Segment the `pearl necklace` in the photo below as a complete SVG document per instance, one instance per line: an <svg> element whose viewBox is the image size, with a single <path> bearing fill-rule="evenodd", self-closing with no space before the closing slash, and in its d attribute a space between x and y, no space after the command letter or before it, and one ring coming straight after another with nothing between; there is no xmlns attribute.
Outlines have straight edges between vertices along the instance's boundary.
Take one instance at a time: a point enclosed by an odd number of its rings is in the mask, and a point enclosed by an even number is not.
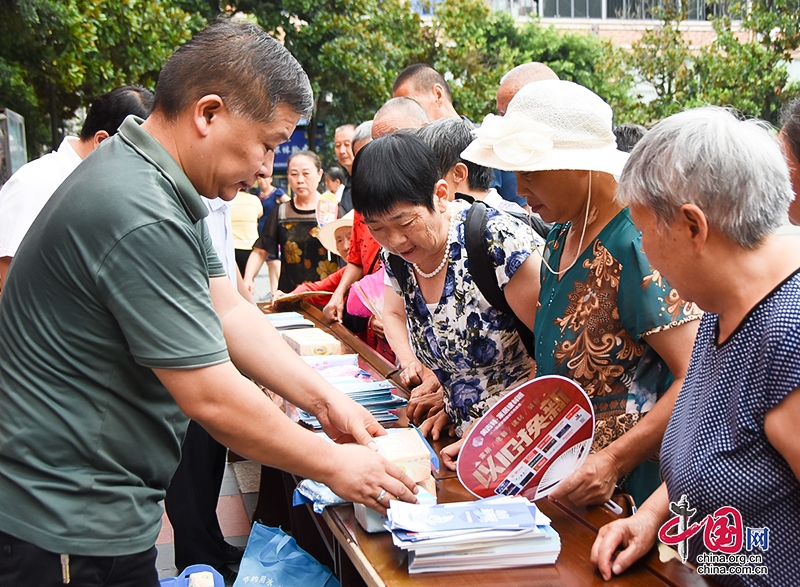
<svg viewBox="0 0 800 587"><path fill-rule="evenodd" d="M417 264L412 262L413 267L420 276L424 278L429 279L437 275L446 265L450 257L450 250L451 244L455 242L455 223L457 212L451 209L451 217L448 232L448 236L443 258L437 268L430 273L426 273L421 270Z"/></svg>

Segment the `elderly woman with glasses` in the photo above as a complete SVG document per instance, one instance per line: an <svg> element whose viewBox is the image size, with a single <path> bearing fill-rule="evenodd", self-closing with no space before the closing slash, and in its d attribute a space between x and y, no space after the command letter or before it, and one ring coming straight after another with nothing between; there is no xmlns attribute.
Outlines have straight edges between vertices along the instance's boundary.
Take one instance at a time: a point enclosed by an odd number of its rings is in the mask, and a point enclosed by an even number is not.
<svg viewBox="0 0 800 587"><path fill-rule="evenodd" d="M555 499L567 496L578 505L603 503L611 497L617 483L640 504L660 483L656 455L689 361L698 315L650 264L642 249L641 236L631 221L629 209L616 199L617 180L629 155L616 149L611 108L595 93L570 81L550 80L527 84L513 97L503 117L489 115L462 156L479 164L516 172L518 194L525 196L532 211L555 225L546 241L541 271L541 289L535 318L536 376L556 374L571 378L583 387L591 398L597 419L593 449L583 466L550 494Z"/></svg>
<svg viewBox="0 0 800 587"><path fill-rule="evenodd" d="M619 198L629 205L634 222L642 232L642 245L656 269L706 312L702 320L686 377L663 441L661 454L664 483L634 516L602 527L591 553L605 579L624 570L653 546L657 534L668 543L677 530L676 510L695 511L688 523L689 535L679 549L682 556L703 567L706 552L760 556L760 564L738 569L737 576L721 575L714 578L724 585L795 585L800 574L800 546L796 528L800 513L800 435L796 426L800 418L800 237L778 233L793 197L787 166L771 133L757 121L740 121L724 109L703 108L674 115L655 126L635 149L620 181Z"/></svg>

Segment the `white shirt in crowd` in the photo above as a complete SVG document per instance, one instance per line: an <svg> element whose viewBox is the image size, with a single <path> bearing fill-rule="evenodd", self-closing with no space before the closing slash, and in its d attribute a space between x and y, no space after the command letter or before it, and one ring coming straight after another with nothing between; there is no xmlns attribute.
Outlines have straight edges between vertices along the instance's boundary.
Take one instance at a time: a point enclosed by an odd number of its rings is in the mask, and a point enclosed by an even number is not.
<svg viewBox="0 0 800 587"><path fill-rule="evenodd" d="M237 269L235 258L232 224L230 209L232 203L218 198L210 199L201 197L209 212L205 220L214 248L232 284L237 288Z"/></svg>
<svg viewBox="0 0 800 587"><path fill-rule="evenodd" d="M14 257L23 238L37 216L54 192L81 162L81 158L71 145L79 141L78 137L66 137L57 150L23 165L0 190L0 257Z"/></svg>

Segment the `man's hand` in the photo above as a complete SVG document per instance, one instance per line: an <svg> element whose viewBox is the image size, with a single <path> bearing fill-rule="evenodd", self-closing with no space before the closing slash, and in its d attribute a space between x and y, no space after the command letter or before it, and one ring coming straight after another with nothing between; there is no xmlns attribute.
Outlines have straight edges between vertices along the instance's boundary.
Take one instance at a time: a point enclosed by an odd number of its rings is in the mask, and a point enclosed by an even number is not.
<svg viewBox="0 0 800 587"><path fill-rule="evenodd" d="M555 500L563 498L567 498L573 503L578 506L603 504L609 500L613 494L617 482L621 475L611 456L605 450L598 453L589 455L583 465L571 475L562 481L551 493L549 497Z"/></svg>
<svg viewBox="0 0 800 587"><path fill-rule="evenodd" d="M369 411L343 394L341 396L337 396L320 411L314 414L319 421L327 435L337 443L355 442L368 447L374 451L378 449L373 441L373 437L387 434L386 430L381 426Z"/></svg>
<svg viewBox="0 0 800 587"><path fill-rule="evenodd" d="M330 299L323 309L323 314L329 322L341 322L344 314L344 302L342 294L337 290L332 294Z"/></svg>
<svg viewBox="0 0 800 587"><path fill-rule="evenodd" d="M349 444L335 447L335 466L330 477L318 479L329 486L334 493L346 500L361 503L384 514L391 498L413 503L417 502L414 494L418 491L412 479L398 466L385 459L377 453L365 447ZM378 497L382 498L379 502Z"/></svg>

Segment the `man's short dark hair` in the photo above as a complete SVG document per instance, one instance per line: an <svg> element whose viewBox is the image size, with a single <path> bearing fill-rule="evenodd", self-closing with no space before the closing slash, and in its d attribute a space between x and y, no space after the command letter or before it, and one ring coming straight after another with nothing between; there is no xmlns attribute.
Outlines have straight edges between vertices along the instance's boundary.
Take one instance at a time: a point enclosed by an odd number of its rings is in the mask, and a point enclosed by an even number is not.
<svg viewBox="0 0 800 587"><path fill-rule="evenodd" d="M408 203L415 205L422 205L431 211L435 210L434 199L434 189L439 178L433 153L428 145L410 131L401 130L374 140L365 145L359 152L353 164L352 199L354 208L367 219L379 217L388 213L399 203Z"/></svg>
<svg viewBox="0 0 800 587"><path fill-rule="evenodd" d="M258 26L238 19L220 18L181 47L167 60L159 76L156 88L154 110L160 112L169 120L173 120L203 96L217 94L231 112L254 122L271 122L278 103L284 103L303 118L310 117L313 104L313 94L306 74L287 49Z"/></svg>
<svg viewBox="0 0 800 587"><path fill-rule="evenodd" d="M345 173L343 169L337 166L332 166L325 170L325 174L328 179L332 181L340 181L343 185L346 181L346 177Z"/></svg>
<svg viewBox="0 0 800 587"><path fill-rule="evenodd" d="M473 131L474 127L471 123L460 118L442 118L416 130L416 134L431 147L436 158L438 172L442 179L458 163L463 163L468 169L468 184L470 189L484 191L488 191L494 179L493 170L462 158L461 154L474 139Z"/></svg>
<svg viewBox="0 0 800 587"><path fill-rule="evenodd" d="M407 67L397 77L393 85L393 93L404 84L410 82L418 91L425 92L429 92L436 83L440 84L444 89L448 99L453 100L449 86L443 76L430 65L422 63L418 63Z"/></svg>
<svg viewBox="0 0 800 587"><path fill-rule="evenodd" d="M616 138L618 150L630 153L642 137L647 133L647 129L642 125L630 123L626 123L612 128Z"/></svg>
<svg viewBox="0 0 800 587"><path fill-rule="evenodd" d="M145 88L137 86L122 86L100 96L94 99L90 104L80 135L81 140L88 141L92 139L98 131L105 131L110 136L115 134L122 122L127 116L132 114L141 118L147 118L153 106L153 93Z"/></svg>

